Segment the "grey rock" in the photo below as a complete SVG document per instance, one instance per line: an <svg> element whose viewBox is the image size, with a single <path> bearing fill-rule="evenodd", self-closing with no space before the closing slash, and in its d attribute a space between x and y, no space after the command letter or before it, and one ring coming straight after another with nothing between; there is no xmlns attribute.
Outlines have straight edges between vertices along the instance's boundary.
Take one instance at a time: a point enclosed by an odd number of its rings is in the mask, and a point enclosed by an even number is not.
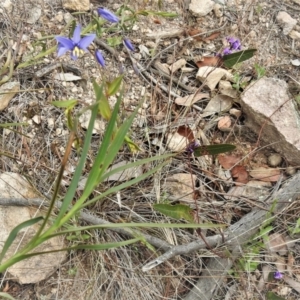
<svg viewBox="0 0 300 300"><path fill-rule="evenodd" d="M189 6L189 11L190 9L191 13L198 17L206 16L209 13L213 10L215 3L214 1L210 0L191 0L191 2Z"/></svg>
<svg viewBox="0 0 300 300"><path fill-rule="evenodd" d="M18 262L7 269L10 278L22 284L36 283L45 279L52 275L60 265L67 257L67 251L61 251L63 252L50 253L34 256ZM3 245L12 229L21 223L36 217L38 208L30 207L6 206L0 206L0 242L0 252L1 252ZM28 182L23 177L18 174L10 172L5 172L0 175L0 193L2 198L7 199L19 199L23 197L29 201L33 198L37 198L37 196ZM22 249L33 237L37 232L41 223L37 223L29 227L26 227L20 230L12 244L9 248L3 260L3 262L10 258L18 249ZM54 237L35 248L33 252L41 252L54 251L65 247L63 239L59 237Z"/></svg>
<svg viewBox="0 0 300 300"><path fill-rule="evenodd" d="M283 33L284 35L288 35L292 30L295 26L297 22L297 20L292 18L287 12L281 11L280 11L277 16L276 18L278 23L280 24L283 29Z"/></svg>
<svg viewBox="0 0 300 300"><path fill-rule="evenodd" d="M261 134L260 141L272 147L276 152L281 154L291 164L300 165L300 116L291 97L288 92L288 86L286 82L278 79L268 78L261 78L260 80L250 85L241 97L241 103L243 110L246 115L246 125L253 131L258 134L263 126Z"/></svg>

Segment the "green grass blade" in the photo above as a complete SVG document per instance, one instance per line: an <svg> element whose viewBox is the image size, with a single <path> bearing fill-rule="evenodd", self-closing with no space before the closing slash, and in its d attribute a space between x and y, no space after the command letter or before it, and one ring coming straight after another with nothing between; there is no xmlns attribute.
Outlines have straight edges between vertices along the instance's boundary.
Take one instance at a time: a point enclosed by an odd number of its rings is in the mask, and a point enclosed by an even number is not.
<svg viewBox="0 0 300 300"><path fill-rule="evenodd" d="M48 236L45 240L47 240L56 236L64 235L73 233L77 232L93 230L105 229L124 228L170 228L174 229L175 228L188 229L192 228L211 229L223 228L227 226L226 224L203 223L202 224L194 223L117 223L115 224L112 223L108 224L102 224L86 226L71 228L58 232L52 234Z"/></svg>
<svg viewBox="0 0 300 300"><path fill-rule="evenodd" d="M36 252L18 255L11 259L6 261L4 264L0 265L0 272L2 272L12 265L17 263L18 262L32 257L49 253L53 253L65 251L76 250L80 249L93 250L105 250L119 247L124 246L135 243L142 240L142 238L137 238L133 239L120 242L111 243L107 243L92 245L85 244L73 246L74 247L68 247L55 250L40 252Z"/></svg>
<svg viewBox="0 0 300 300"><path fill-rule="evenodd" d="M176 154L163 154L165 155L156 156L140 160L139 160L135 162L129 163L123 166L121 166L110 171L106 173L101 177L99 181L102 182L107 178L111 176L116 173L132 168L148 163L153 161L157 161L163 159L167 159L175 155Z"/></svg>
<svg viewBox="0 0 300 300"><path fill-rule="evenodd" d="M143 174L138 177L123 183L117 186L111 188L100 195L91 200L86 202L82 207L84 207L94 203L95 202L109 195L110 194L115 193L132 185L141 181L145 179L168 163L170 163L167 161L165 162L164 162L147 172Z"/></svg>
<svg viewBox="0 0 300 300"><path fill-rule="evenodd" d="M2 299L17 300L14 298L10 295L6 293L2 292L0 292L0 295L1 299Z"/></svg>
<svg viewBox="0 0 300 300"><path fill-rule="evenodd" d="M84 143L79 161L74 173L73 177L67 192L63 200L58 216L56 217L55 224L58 224L65 213L68 209L73 199L82 173L90 145L93 132L94 124L97 115L98 105L98 104L92 106L91 111L92 109L92 112L89 124L84 141Z"/></svg>
<svg viewBox="0 0 300 300"><path fill-rule="evenodd" d="M103 163L101 171L98 177L98 179L100 179L103 173L107 170L108 166L112 163L119 150L123 144L126 136L134 119L141 104L140 104L131 115L122 125L118 130L113 140L108 149L108 153L104 162Z"/></svg>
<svg viewBox="0 0 300 300"><path fill-rule="evenodd" d="M17 225L10 233L2 249L2 251L0 255L0 262L1 262L7 251L15 239L18 233L24 228L31 226L44 219L44 218L40 216L41 217L34 218L21 223L22 224Z"/></svg>
<svg viewBox="0 0 300 300"><path fill-rule="evenodd" d="M101 169L102 169L104 162L110 154L108 152L109 144L111 143L111 139L114 131L116 127L116 122L118 114L120 103L121 103L122 95L120 95L117 100L109 122L102 141L100 148L94 161L93 166L89 174L81 199L85 200L90 194L94 190L95 186L99 183L99 173L102 173ZM115 157L110 158L113 160ZM78 201L81 203L83 200Z"/></svg>

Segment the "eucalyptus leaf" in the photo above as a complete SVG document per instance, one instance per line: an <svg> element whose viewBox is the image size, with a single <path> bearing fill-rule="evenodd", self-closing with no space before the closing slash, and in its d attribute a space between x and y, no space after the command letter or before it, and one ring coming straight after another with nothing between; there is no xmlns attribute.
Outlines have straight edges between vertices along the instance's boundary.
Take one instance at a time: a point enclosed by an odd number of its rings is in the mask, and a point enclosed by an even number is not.
<svg viewBox="0 0 300 300"><path fill-rule="evenodd" d="M236 147L236 146L229 144L221 144L217 145L213 145L201 146L195 148L194 150L194 154L196 157L206 155L214 155L231 151L235 149Z"/></svg>
<svg viewBox="0 0 300 300"><path fill-rule="evenodd" d="M244 50L227 55L224 55L222 59L224 64L227 68L231 68L236 64L252 58L254 54L257 50L255 49L247 49L249 50Z"/></svg>

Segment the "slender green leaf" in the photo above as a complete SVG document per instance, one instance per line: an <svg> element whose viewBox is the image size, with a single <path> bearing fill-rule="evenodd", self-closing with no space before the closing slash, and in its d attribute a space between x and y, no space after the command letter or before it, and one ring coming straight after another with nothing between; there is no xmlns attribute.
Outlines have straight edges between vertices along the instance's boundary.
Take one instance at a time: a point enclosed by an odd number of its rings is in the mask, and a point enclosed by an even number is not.
<svg viewBox="0 0 300 300"><path fill-rule="evenodd" d="M17 300L14 298L10 295L6 293L2 292L0 292L0 297L3 297L1 299Z"/></svg>
<svg viewBox="0 0 300 300"><path fill-rule="evenodd" d="M132 153L137 153L135 152L141 151L140 147L129 138L130 137L126 135L125 138L125 142L129 148Z"/></svg>
<svg viewBox="0 0 300 300"><path fill-rule="evenodd" d="M135 238L135 239L128 240L120 242L111 243L107 243L91 245L85 244L81 245L77 245L69 248L68 250L82 249L89 250L104 250L121 247L124 246L138 242L142 239L138 238Z"/></svg>
<svg viewBox="0 0 300 300"><path fill-rule="evenodd" d="M141 181L145 179L149 176L154 173L165 165L169 163L170 162L166 161L145 173L136 178L133 179L125 182L119 185L113 187L107 190L100 195L91 200L86 202L83 206L84 207L89 205L93 203L102 199L110 194L115 193L132 185Z"/></svg>
<svg viewBox="0 0 300 300"><path fill-rule="evenodd" d="M159 12L155 11L143 10L144 11L139 11L138 14L146 16L150 15L161 16L167 18L173 18L178 16L178 14L177 13L167 12Z"/></svg>
<svg viewBox="0 0 300 300"><path fill-rule="evenodd" d="M7 251L15 239L17 235L20 231L21 230L27 227L31 226L44 219L42 216L40 216L23 222L15 227L10 233L2 249L2 251L0 255L0 262L1 262Z"/></svg>
<svg viewBox="0 0 300 300"><path fill-rule="evenodd" d="M37 55L33 58L22 63L17 66L17 69L19 69L27 67L33 64L36 64L37 62L41 63L41 61L37 61L40 59L48 55L49 55L57 50L57 45L55 45L55 46L45 51L42 51Z"/></svg>
<svg viewBox="0 0 300 300"><path fill-rule="evenodd" d="M107 97L104 95L103 90L103 85L99 86L96 82L97 81L93 81L93 85L96 97L96 101L99 102L99 112L102 117L106 120L109 121L111 117L111 110Z"/></svg>
<svg viewBox="0 0 300 300"><path fill-rule="evenodd" d="M66 108L70 109L74 107L78 102L77 100L73 99L69 100L59 101L52 101L51 104L59 108Z"/></svg>
<svg viewBox="0 0 300 300"><path fill-rule="evenodd" d="M206 155L214 155L230 151L234 150L236 147L236 146L229 144L221 144L217 145L213 145L201 146L195 148L194 150L194 154L196 157Z"/></svg>
<svg viewBox="0 0 300 300"><path fill-rule="evenodd" d="M108 149L111 142L111 138L115 129L115 126L122 97L122 93L118 98L113 111L103 138L100 148L94 161L93 166L90 172L84 188L83 194L81 198L75 206L81 205L81 204L91 193L94 189L97 184L99 184L101 175L106 170L103 170L104 161L108 158L112 161L115 156L113 156L109 153Z"/></svg>
<svg viewBox="0 0 300 300"><path fill-rule="evenodd" d="M73 175L73 177L70 185L63 200L58 216L56 217L55 224L57 225L60 221L68 209L74 197L80 178L85 162L89 149L93 132L94 127L94 123L98 112L98 104L94 104L91 108L92 112L88 128L85 137L82 152L77 166Z"/></svg>
<svg viewBox="0 0 300 300"><path fill-rule="evenodd" d="M255 49L247 49L249 50L244 50L227 55L224 55L222 59L223 59L224 64L227 68L231 68L236 64L252 58L254 54L257 50Z"/></svg>
<svg viewBox="0 0 300 300"><path fill-rule="evenodd" d="M183 229L190 228L213 229L226 227L228 225L222 224L204 223L200 224L194 223L173 223L175 224L167 223L114 223L110 223L108 224L103 224L86 226L71 228L58 232L52 234L48 236L45 240L47 240L56 236L58 236L73 233L84 230L110 229L117 228L185 228Z"/></svg>
<svg viewBox="0 0 300 300"><path fill-rule="evenodd" d="M154 204L154 209L165 215L178 220L183 219L193 223L194 221L192 214L193 213L193 209L186 205L180 204L173 205L169 204Z"/></svg>
<svg viewBox="0 0 300 300"><path fill-rule="evenodd" d="M107 92L108 96L111 96L115 94L119 91L123 78L123 75L116 77L112 82L107 82Z"/></svg>
<svg viewBox="0 0 300 300"><path fill-rule="evenodd" d="M26 123L2 123L1 125L0 123L0 127L5 128L13 126L27 126L30 124Z"/></svg>
<svg viewBox="0 0 300 300"><path fill-rule="evenodd" d="M266 299L269 300L286 300L286 298L281 297L275 294L274 292L268 291L266 295Z"/></svg>
<svg viewBox="0 0 300 300"><path fill-rule="evenodd" d="M164 159L167 159L175 155L173 154L163 154L165 155L156 156L144 159L139 160L135 162L129 163L127 164L114 169L104 174L99 180L101 182L102 182L107 178L119 172L145 164L150 163L148 162L156 161Z"/></svg>

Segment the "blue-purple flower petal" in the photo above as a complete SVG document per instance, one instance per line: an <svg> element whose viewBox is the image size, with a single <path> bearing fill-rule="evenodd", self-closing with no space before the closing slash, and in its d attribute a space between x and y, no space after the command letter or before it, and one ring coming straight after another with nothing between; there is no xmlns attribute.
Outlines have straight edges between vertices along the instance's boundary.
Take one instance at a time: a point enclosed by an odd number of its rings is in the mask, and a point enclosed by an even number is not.
<svg viewBox="0 0 300 300"><path fill-rule="evenodd" d="M106 20L112 23L116 23L119 22L119 18L116 15L105 8L103 7L101 7L97 10L99 15L100 16Z"/></svg>
<svg viewBox="0 0 300 300"><path fill-rule="evenodd" d="M275 279L279 280L283 278L283 274L281 272L277 271L274 273L274 279Z"/></svg>
<svg viewBox="0 0 300 300"><path fill-rule="evenodd" d="M97 49L95 52L95 56L98 63L103 67L105 67L105 61L100 51L100 50Z"/></svg>
<svg viewBox="0 0 300 300"><path fill-rule="evenodd" d="M81 25L77 25L74 30L74 31L72 39L76 45L77 44L80 42L81 38Z"/></svg>
<svg viewBox="0 0 300 300"><path fill-rule="evenodd" d="M223 55L227 55L232 53L232 51L228 48L230 47L226 47L223 51Z"/></svg>
<svg viewBox="0 0 300 300"><path fill-rule="evenodd" d="M87 51L87 47L92 43L96 36L96 34L92 34L88 35L82 38L77 45L80 49Z"/></svg>
<svg viewBox="0 0 300 300"><path fill-rule="evenodd" d="M57 50L57 57L59 57L65 54L69 49L65 47L61 44L59 42Z"/></svg>
<svg viewBox="0 0 300 300"><path fill-rule="evenodd" d="M55 38L62 47L67 48L67 49L72 51L73 50L75 45L73 41L68 38L59 36L56 36Z"/></svg>
<svg viewBox="0 0 300 300"><path fill-rule="evenodd" d="M125 46L131 51L135 51L135 47L134 47L129 39L125 38L124 41Z"/></svg>

